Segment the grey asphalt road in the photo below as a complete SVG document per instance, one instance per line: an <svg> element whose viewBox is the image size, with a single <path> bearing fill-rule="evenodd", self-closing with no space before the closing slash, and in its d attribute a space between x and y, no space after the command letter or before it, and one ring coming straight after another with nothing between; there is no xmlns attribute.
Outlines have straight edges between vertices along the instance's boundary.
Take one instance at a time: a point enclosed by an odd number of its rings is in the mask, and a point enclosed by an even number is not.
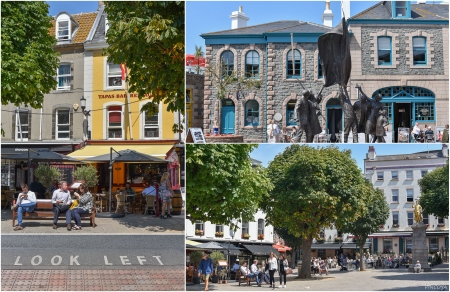
<svg viewBox="0 0 450 292"><path fill-rule="evenodd" d="M184 267L185 248L184 243L184 235L71 235L27 235L1 235L1 261L2 269L93 269L141 269L150 268L167 269Z"/></svg>

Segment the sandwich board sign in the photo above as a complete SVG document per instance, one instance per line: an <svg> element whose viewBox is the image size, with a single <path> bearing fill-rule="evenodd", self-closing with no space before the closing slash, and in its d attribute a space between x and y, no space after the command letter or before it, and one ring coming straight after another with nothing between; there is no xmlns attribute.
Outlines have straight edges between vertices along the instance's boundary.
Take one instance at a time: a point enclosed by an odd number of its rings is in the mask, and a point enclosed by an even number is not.
<svg viewBox="0 0 450 292"><path fill-rule="evenodd" d="M186 142L191 143L206 143L203 133L201 128L189 128L188 137L187 135Z"/></svg>

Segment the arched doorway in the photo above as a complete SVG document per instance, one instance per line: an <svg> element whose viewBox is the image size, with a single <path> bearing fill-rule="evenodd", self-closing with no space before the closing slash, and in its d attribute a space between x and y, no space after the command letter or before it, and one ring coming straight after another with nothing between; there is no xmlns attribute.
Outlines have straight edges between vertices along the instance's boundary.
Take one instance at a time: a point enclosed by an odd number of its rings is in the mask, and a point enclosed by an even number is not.
<svg viewBox="0 0 450 292"><path fill-rule="evenodd" d="M423 123L429 122L432 123L436 122L435 103L435 96L433 92L425 88L409 86L396 86L392 87L388 87L377 90L373 93L372 98L374 98L378 94L382 94L382 102L386 110L390 124L391 124L395 142L398 142L398 128L412 128L416 122Z"/></svg>
<svg viewBox="0 0 450 292"><path fill-rule="evenodd" d="M343 127L342 122L343 122L342 115L342 108L340 102L340 100L336 98L332 98L327 101L326 107L327 127L328 133L330 136L330 141L332 142L336 142L337 140L337 136L335 136L341 132L342 132Z"/></svg>
<svg viewBox="0 0 450 292"><path fill-rule="evenodd" d="M222 101L221 122L221 133L224 134L234 134L235 132L235 106L234 102L230 99L225 99Z"/></svg>

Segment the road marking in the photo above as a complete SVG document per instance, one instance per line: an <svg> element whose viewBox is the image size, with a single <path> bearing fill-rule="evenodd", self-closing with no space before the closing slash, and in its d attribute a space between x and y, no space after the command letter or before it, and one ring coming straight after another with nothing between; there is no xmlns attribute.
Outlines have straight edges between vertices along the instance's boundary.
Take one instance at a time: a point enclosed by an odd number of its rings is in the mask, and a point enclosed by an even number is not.
<svg viewBox="0 0 450 292"><path fill-rule="evenodd" d="M124 265L131 265L131 263L129 263L129 261L127 257L128 256L120 256L120 258L123 266Z"/></svg>
<svg viewBox="0 0 450 292"><path fill-rule="evenodd" d="M15 263L13 264L16 265L22 265L22 263L19 263L20 257L19 255L16 259Z"/></svg>
<svg viewBox="0 0 450 292"><path fill-rule="evenodd" d="M106 265L113 265L113 264L108 262L107 256L104 256L105 264Z"/></svg>
<svg viewBox="0 0 450 292"><path fill-rule="evenodd" d="M73 264L75 261L76 265L80 265L77 259L79 256L80 255L78 255L74 257L71 255L70 258L70 265L74 265Z"/></svg>
<svg viewBox="0 0 450 292"><path fill-rule="evenodd" d="M42 262L42 257L39 255L35 256L31 259L31 264L34 265L40 265ZM39 262L37 263L35 263L34 259L37 258L38 258Z"/></svg>
<svg viewBox="0 0 450 292"><path fill-rule="evenodd" d="M160 256L152 256L157 259L161 266L162 265L163 265L162 261L160 260Z"/></svg>
<svg viewBox="0 0 450 292"><path fill-rule="evenodd" d="M140 265L143 265L143 262L146 261L145 257L143 256L137 256L138 262L139 260Z"/></svg>
<svg viewBox="0 0 450 292"><path fill-rule="evenodd" d="M62 261L62 257L58 255L55 255L55 256L51 258L51 264L54 265L60 265ZM58 263L55 263L54 260L55 258L59 259Z"/></svg>

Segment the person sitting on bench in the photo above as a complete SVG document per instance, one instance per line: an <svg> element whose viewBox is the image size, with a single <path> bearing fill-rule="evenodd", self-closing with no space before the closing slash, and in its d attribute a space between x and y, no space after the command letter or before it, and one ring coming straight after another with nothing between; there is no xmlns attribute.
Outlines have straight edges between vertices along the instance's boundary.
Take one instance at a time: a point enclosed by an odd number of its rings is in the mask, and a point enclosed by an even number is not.
<svg viewBox="0 0 450 292"><path fill-rule="evenodd" d="M260 287L261 287L259 276L259 272L257 266L258 262L259 261L255 259L253 262L253 263L250 268L250 273L248 275L249 278L253 278L254 277L256 282L259 288Z"/></svg>
<svg viewBox="0 0 450 292"><path fill-rule="evenodd" d="M60 213L66 213L66 218L67 230L71 231L71 214L70 210L71 200L70 193L68 190L67 181L60 181L60 188L55 190L52 197L53 209L54 214L53 225L53 229L57 229L57 223Z"/></svg>
<svg viewBox="0 0 450 292"><path fill-rule="evenodd" d="M20 193L17 200L17 204L14 204L11 208L13 211L17 209L18 226L15 226L14 231L21 230L23 229L22 223L23 213L26 212L33 212L36 206L36 196L34 192L28 190L28 185L24 183L21 183L22 193Z"/></svg>

